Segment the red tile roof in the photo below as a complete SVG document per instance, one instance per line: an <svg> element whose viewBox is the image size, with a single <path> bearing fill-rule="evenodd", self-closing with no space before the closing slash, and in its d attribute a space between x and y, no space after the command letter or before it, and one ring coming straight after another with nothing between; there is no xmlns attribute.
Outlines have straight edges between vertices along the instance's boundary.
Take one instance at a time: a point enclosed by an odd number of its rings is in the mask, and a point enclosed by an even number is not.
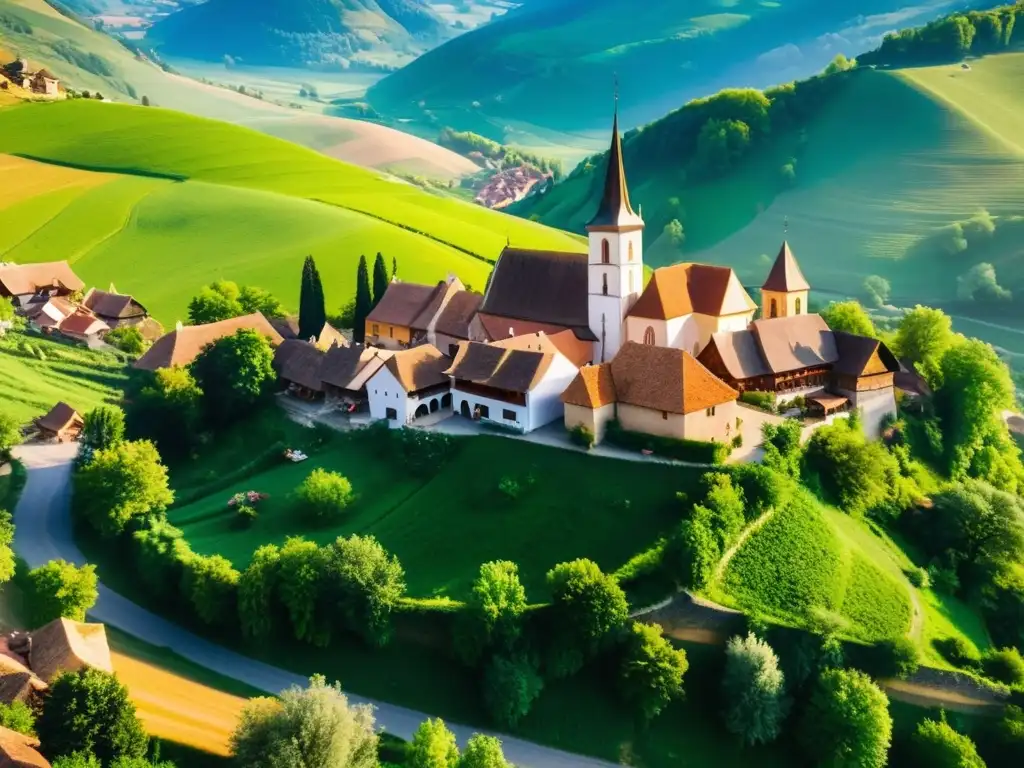
<svg viewBox="0 0 1024 768"><path fill-rule="evenodd" d="M256 330L266 336L275 347L284 340L262 314L258 313L207 324L192 326L184 326L161 337L133 366L138 369L154 371L160 368L189 365L200 353L205 346L244 328Z"/></svg>
<svg viewBox="0 0 1024 768"><path fill-rule="evenodd" d="M784 241L771 270L761 290L780 292L791 292L809 290L810 286L806 280L787 242Z"/></svg>
<svg viewBox="0 0 1024 768"><path fill-rule="evenodd" d="M62 286L71 293L84 288L84 284L73 271L66 261L20 265L12 265L0 267L0 289L13 296L33 294L42 289Z"/></svg>
<svg viewBox="0 0 1024 768"><path fill-rule="evenodd" d="M693 313L715 316L731 315L754 311L756 307L731 268L695 263L684 263L657 269L638 300L630 310L627 316L664 320L680 317Z"/></svg>

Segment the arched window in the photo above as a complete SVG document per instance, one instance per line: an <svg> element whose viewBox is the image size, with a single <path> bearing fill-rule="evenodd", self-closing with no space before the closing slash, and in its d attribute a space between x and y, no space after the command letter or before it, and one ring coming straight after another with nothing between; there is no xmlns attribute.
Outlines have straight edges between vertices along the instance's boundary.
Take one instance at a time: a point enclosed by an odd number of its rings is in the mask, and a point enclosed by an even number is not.
<svg viewBox="0 0 1024 768"><path fill-rule="evenodd" d="M653 346L656 342L655 336L655 332L652 326L648 326L644 333L643 344Z"/></svg>
<svg viewBox="0 0 1024 768"><path fill-rule="evenodd" d="M601 245L601 256L603 264L610 264L610 245L608 239L603 239Z"/></svg>
<svg viewBox="0 0 1024 768"><path fill-rule="evenodd" d="M632 262L634 259L634 246L631 240L628 245L628 260Z"/></svg>
<svg viewBox="0 0 1024 768"><path fill-rule="evenodd" d="M777 305L777 301L773 298L770 303L770 318L774 318L778 316Z"/></svg>
<svg viewBox="0 0 1024 768"><path fill-rule="evenodd" d="M602 292L604 295L608 295L608 277L606 272L602 276Z"/></svg>
<svg viewBox="0 0 1024 768"><path fill-rule="evenodd" d="M801 314L802 304L801 298L797 297L795 301L795 314Z"/></svg>

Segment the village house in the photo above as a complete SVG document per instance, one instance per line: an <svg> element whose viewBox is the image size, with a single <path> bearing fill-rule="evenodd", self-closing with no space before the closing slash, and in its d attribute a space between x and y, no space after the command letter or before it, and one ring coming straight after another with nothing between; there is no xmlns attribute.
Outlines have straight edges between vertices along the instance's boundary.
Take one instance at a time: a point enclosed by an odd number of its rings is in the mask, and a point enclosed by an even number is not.
<svg viewBox="0 0 1024 768"><path fill-rule="evenodd" d="M320 331L310 339L302 339L302 341L309 341L324 352L334 346L348 346L349 340L329 323L325 322ZM269 322L284 340L299 339L299 326L297 317L293 316L285 318L270 318Z"/></svg>
<svg viewBox="0 0 1024 768"><path fill-rule="evenodd" d="M457 277L450 275L446 279L433 286L401 282L394 279L388 286L384 295L366 318L364 338L367 344L395 350L407 348L426 343L441 349L468 338L468 320L479 306L480 298L467 290Z"/></svg>
<svg viewBox="0 0 1024 768"><path fill-rule="evenodd" d="M599 442L605 437L609 423L615 419L624 430L676 439L729 442L738 430L737 392L711 373L687 351L675 348L654 346L630 341L623 346L612 361L582 368L561 397L564 404L564 421L567 429L583 427Z"/></svg>
<svg viewBox="0 0 1024 768"><path fill-rule="evenodd" d="M50 97L58 97L60 93L60 82L57 77L44 68L33 72L25 59L18 59L3 67L3 74L12 82L18 86L35 94Z"/></svg>
<svg viewBox="0 0 1024 768"><path fill-rule="evenodd" d="M323 381L321 372L325 357L325 353L315 345L299 339L285 339L275 348L273 366L279 377L287 386L288 392L303 399L312 400L322 399L324 395Z"/></svg>
<svg viewBox="0 0 1024 768"><path fill-rule="evenodd" d="M58 330L63 322L75 312L75 306L65 298L57 296L29 303L24 312L29 323L32 328L44 333Z"/></svg>
<svg viewBox="0 0 1024 768"><path fill-rule="evenodd" d="M29 305L36 302L44 302L52 297L68 297L84 289L84 283L73 271L66 261L18 265L12 264L0 265L0 298L13 298L16 307L28 312Z"/></svg>
<svg viewBox="0 0 1024 768"><path fill-rule="evenodd" d="M450 388L451 382L446 372L452 361L431 345L424 344L396 352L366 381L370 413L373 419L385 419L402 426L433 412L451 408L452 398Z"/></svg>
<svg viewBox="0 0 1024 768"><path fill-rule="evenodd" d="M60 442L72 441L77 439L84 425L84 419L75 409L63 402L58 402L47 414L37 419L34 423L42 439Z"/></svg>
<svg viewBox="0 0 1024 768"><path fill-rule="evenodd" d="M393 351L354 344L347 347L334 347L327 351L321 366L321 381L326 400L341 406L349 413L366 410L368 405L367 381L395 354Z"/></svg>
<svg viewBox="0 0 1024 768"><path fill-rule="evenodd" d="M61 334L74 340L89 343L110 330L110 326L87 310L79 307L59 324L58 329Z"/></svg>
<svg viewBox="0 0 1024 768"><path fill-rule="evenodd" d="M188 366L206 346L232 334L241 329L256 330L268 338L272 346L276 347L282 343L283 339L262 314L258 312L252 314L203 325L185 326L179 323L175 330L164 335L158 340L135 362L133 367L140 370L154 371L163 368Z"/></svg>
<svg viewBox="0 0 1024 768"><path fill-rule="evenodd" d="M140 331L146 336L144 327L149 317L147 309L131 295L117 293L112 285L110 291L102 291L95 288L90 289L83 298L81 305L106 324L111 329L124 326L130 326L139 327Z"/></svg>
<svg viewBox="0 0 1024 768"><path fill-rule="evenodd" d="M490 343L468 342L461 345L448 373L452 378L452 392L455 411L462 416L497 424L519 432L527 433L563 417L561 394L577 374L578 367L563 354L553 339L541 332ZM572 332L566 329L557 335L573 336Z"/></svg>

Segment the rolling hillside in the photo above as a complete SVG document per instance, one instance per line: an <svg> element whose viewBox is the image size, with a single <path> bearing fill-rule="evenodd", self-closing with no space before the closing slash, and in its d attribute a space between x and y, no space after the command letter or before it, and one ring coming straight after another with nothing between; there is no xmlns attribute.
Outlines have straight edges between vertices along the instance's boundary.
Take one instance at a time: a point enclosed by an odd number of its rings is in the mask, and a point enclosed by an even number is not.
<svg viewBox="0 0 1024 768"><path fill-rule="evenodd" d="M292 309L296 308L302 259L310 252L316 257L332 311L352 295L358 256L379 252L398 259L400 276L405 280L434 281L453 271L468 283L482 288L493 260L509 238L518 245L580 250L578 239L542 226L429 193L250 130L164 110L78 100L53 104L30 104L0 109L0 189L0 259L28 262L67 257L87 282L104 286L115 280L119 289L136 294L166 326L184 317L186 304L199 286L221 276L274 291Z"/></svg>
<svg viewBox="0 0 1024 768"><path fill-rule="evenodd" d="M846 294L863 298L862 283L869 274L883 275L892 285L891 303L903 306L917 302L942 305L961 320L960 328L1015 353L1024 353L1024 316L1017 303L965 301L958 297L958 278L979 262L992 263L1000 285L1024 299L1024 99L1018 85L1024 77L1024 53L1005 53L972 61L966 70L958 64L891 71L861 69L849 73L811 117L787 131L777 132L732 172L708 182L689 182L684 170L691 157L682 155L674 162L653 162L647 154L658 135L657 123L626 137L624 150L634 202L642 204L648 225L648 259L657 266L686 258L732 265L746 284L760 285L788 220L790 241L820 301ZM516 213L579 232L596 200L599 172L579 172L545 196L519 206ZM669 245L661 230L673 217L681 220L686 235L682 250ZM795 178L787 180L779 170L795 158Z"/></svg>
<svg viewBox="0 0 1024 768"><path fill-rule="evenodd" d="M62 15L42 0L0 0L0 58L4 62L19 55L54 72L66 85L79 90L97 91L114 100L136 102L146 95L152 104L201 116L238 123L309 146L343 161L397 173L449 179L473 173L477 166L457 154L429 142L386 127L365 122L303 113L173 74L137 56L115 40Z"/></svg>
<svg viewBox="0 0 1024 768"><path fill-rule="evenodd" d="M623 119L628 126L652 120L690 98L730 86L765 86L820 70L839 50L854 53L870 48L876 38L897 23L926 18L956 4L950 0L933 0L912 6L905 0L858 0L854 3L822 3L815 0L652 0L639 4L632 0L555 0L527 4L488 25L448 42L371 87L367 99L377 111L389 117L408 119L426 135L444 125L476 132L502 142L537 150L549 143L578 144L607 126L614 78L621 80Z"/></svg>
<svg viewBox="0 0 1024 768"><path fill-rule="evenodd" d="M450 31L444 21L421 0L263 0L256 4L248 0L209 0L202 4L182 9L154 25L147 33L147 42L156 43L166 54L217 61L229 56L250 64L286 66L342 66L361 59L365 52L383 49L407 60L448 36Z"/></svg>

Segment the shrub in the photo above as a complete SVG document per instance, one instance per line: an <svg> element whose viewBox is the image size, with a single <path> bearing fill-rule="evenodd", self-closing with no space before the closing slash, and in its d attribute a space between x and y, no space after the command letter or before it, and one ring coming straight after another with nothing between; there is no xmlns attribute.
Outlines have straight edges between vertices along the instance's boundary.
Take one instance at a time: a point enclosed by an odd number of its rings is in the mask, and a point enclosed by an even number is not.
<svg viewBox="0 0 1024 768"><path fill-rule="evenodd" d="M744 514L747 522L752 522L770 509L777 509L786 497L785 480L776 472L760 464L754 463L745 463L732 468L731 473L734 484L740 489L745 503Z"/></svg>
<svg viewBox="0 0 1024 768"><path fill-rule="evenodd" d="M500 481L498 487L499 491L507 498L511 500L518 499L522 491L520 484L514 477L508 476L503 476Z"/></svg>
<svg viewBox="0 0 1024 768"><path fill-rule="evenodd" d="M120 443L106 450L96 451L90 462L77 472L75 482L75 500L83 515L95 529L106 535L121 533L132 519L163 511L173 502L174 497L168 483L167 472L153 443L146 441Z"/></svg>
<svg viewBox="0 0 1024 768"><path fill-rule="evenodd" d="M943 714L940 720L926 719L919 723L912 737L912 744L915 757L919 764L931 768L985 768L986 764L979 756L973 741L965 735L959 733L949 726Z"/></svg>
<svg viewBox="0 0 1024 768"><path fill-rule="evenodd" d="M459 752L454 734L449 730L441 718L424 720L416 730L407 751L409 768L456 768L459 760Z"/></svg>
<svg viewBox="0 0 1024 768"><path fill-rule="evenodd" d="M908 638L902 637L895 639L885 640L872 646L868 654L871 674L877 678L894 678L905 679L916 673L920 665L919 653L915 644Z"/></svg>
<svg viewBox="0 0 1024 768"><path fill-rule="evenodd" d="M1019 686L1024 684L1024 660L1016 648L1009 647L997 650L991 649L985 653L982 659L982 670L987 677L1002 683L1013 686Z"/></svg>
<svg viewBox="0 0 1024 768"><path fill-rule="evenodd" d="M751 390L740 393L740 401L770 413L776 413L775 396L773 392Z"/></svg>
<svg viewBox="0 0 1024 768"><path fill-rule="evenodd" d="M934 647L948 662L957 667L970 669L977 668L980 662L980 658L977 652L971 644L961 636L936 639L932 641Z"/></svg>
<svg viewBox="0 0 1024 768"><path fill-rule="evenodd" d="M495 647L506 653L510 653L522 633L523 615L527 606L526 593L520 581L517 564L507 561L498 561L483 564L457 626L456 648L465 662L473 666L484 651Z"/></svg>
<svg viewBox="0 0 1024 768"><path fill-rule="evenodd" d="M391 637L391 614L405 592L404 572L397 558L389 554L373 536L352 535L346 538L340 537L326 548L326 568L329 579L328 591L335 599L335 607L345 627L374 645L384 645Z"/></svg>
<svg viewBox="0 0 1024 768"><path fill-rule="evenodd" d="M573 443L588 450L592 448L595 443L596 438L593 432L581 425L573 426L569 431L570 438Z"/></svg>
<svg viewBox="0 0 1024 768"><path fill-rule="evenodd" d="M237 524L241 527L249 527L254 523L258 516L258 512L253 506L246 504L240 504L235 507Z"/></svg>
<svg viewBox="0 0 1024 768"><path fill-rule="evenodd" d="M737 433L733 438L731 442L732 448L734 449L742 447L743 443L743 437L742 433Z"/></svg>
<svg viewBox="0 0 1024 768"><path fill-rule="evenodd" d="M35 721L35 713L24 701L14 700L8 704L0 703L0 726L23 734L30 735L34 733Z"/></svg>
<svg viewBox="0 0 1024 768"><path fill-rule="evenodd" d="M608 423L606 438L608 442L623 448L636 451L649 450L655 454L683 461L707 464L723 464L731 452L729 444L723 443L689 440L683 440L629 431L622 428L618 421L614 420Z"/></svg>
<svg viewBox="0 0 1024 768"><path fill-rule="evenodd" d="M146 350L146 342L140 331L136 327L130 326L120 326L109 331L104 338L105 341L121 351L129 355L136 356L140 355Z"/></svg>
<svg viewBox="0 0 1024 768"><path fill-rule="evenodd" d="M925 568L915 567L904 572L911 585L919 589L925 589L931 587L931 580L928 572Z"/></svg>
<svg viewBox="0 0 1024 768"><path fill-rule="evenodd" d="M192 555L183 565L182 591L201 620L208 625L229 627L235 625L237 614L237 593L240 574L227 559L219 555L208 556Z"/></svg>
<svg viewBox="0 0 1024 768"><path fill-rule="evenodd" d="M313 470L298 488L296 493L308 517L321 522L330 521L337 518L355 500L351 483L343 475L318 468Z"/></svg>
<svg viewBox="0 0 1024 768"><path fill-rule="evenodd" d="M727 643L725 672L722 682L726 724L729 731L739 736L745 745L770 743L778 737L789 706L785 697L784 678L776 655L769 644L750 632L745 639L735 635Z"/></svg>
<svg viewBox="0 0 1024 768"><path fill-rule="evenodd" d="M688 667L685 651L673 647L669 641L662 637L662 628L657 625L634 622L627 635L623 652L620 684L624 698L648 720L654 718L670 703L683 696L683 678Z"/></svg>
<svg viewBox="0 0 1024 768"><path fill-rule="evenodd" d="M804 713L799 735L806 753L816 764L842 768L882 768L886 765L892 730L892 720L889 714L887 697L866 675L856 670L830 669L821 674Z"/></svg>
<svg viewBox="0 0 1024 768"><path fill-rule="evenodd" d="M38 627L60 617L64 617L77 621L84 621L87 610L93 606L98 598L97 579L94 565L85 565L80 568L63 560L55 560L28 572L28 599L33 625Z"/></svg>
<svg viewBox="0 0 1024 768"><path fill-rule="evenodd" d="M496 737L479 734L474 734L467 742L459 763L459 768L514 768L504 757L501 742Z"/></svg>
<svg viewBox="0 0 1024 768"><path fill-rule="evenodd" d="M721 549L710 523L710 511L699 505L695 505L691 518L683 521L676 536L668 550L667 564L676 582L683 586L696 590L702 590L710 581L717 563L721 556Z"/></svg>
<svg viewBox="0 0 1024 768"><path fill-rule="evenodd" d="M495 723L504 727L512 727L528 714L533 704L543 688L543 680L532 663L522 657L510 658L495 656L485 670L483 680L483 698L488 711Z"/></svg>

